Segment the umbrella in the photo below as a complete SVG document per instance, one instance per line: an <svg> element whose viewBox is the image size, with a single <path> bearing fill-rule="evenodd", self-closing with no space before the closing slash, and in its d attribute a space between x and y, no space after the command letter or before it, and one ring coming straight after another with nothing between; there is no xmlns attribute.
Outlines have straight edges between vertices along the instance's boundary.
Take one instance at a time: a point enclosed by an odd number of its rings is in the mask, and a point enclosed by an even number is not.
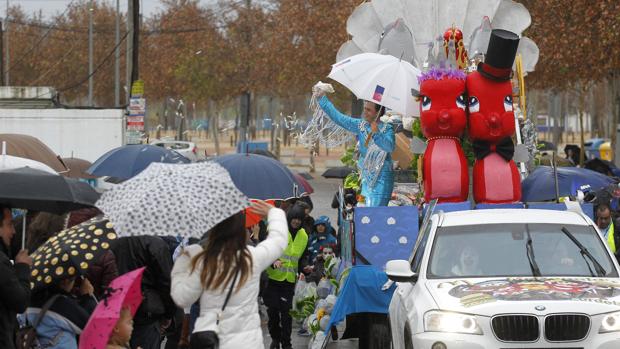
<svg viewBox="0 0 620 349"><path fill-rule="evenodd" d="M343 179L347 177L350 173L354 172L354 169L350 167L346 166L341 166L343 167L335 167L327 169L322 175L325 178L336 178Z"/></svg>
<svg viewBox="0 0 620 349"><path fill-rule="evenodd" d="M314 189L306 179L298 173L293 173L293 177L294 176L296 181L300 188L303 188L303 190L307 195L314 193Z"/></svg>
<svg viewBox="0 0 620 349"><path fill-rule="evenodd" d="M0 134L0 141L3 141L7 143L6 154L23 158L34 160L42 163L52 168L56 172L63 172L67 170L66 166L62 162L59 156L46 145L37 138L28 135L18 134Z"/></svg>
<svg viewBox="0 0 620 349"><path fill-rule="evenodd" d="M71 178L86 179L94 179L98 178L87 173L86 174L87 169L93 164L85 159L76 158L70 157L72 158L64 158L62 159L66 166L68 167L69 171L63 175Z"/></svg>
<svg viewBox="0 0 620 349"><path fill-rule="evenodd" d="M5 148L5 144L3 141L3 151L0 157L0 170L16 169L17 168L27 167L47 172L53 174L57 174L57 172L50 167L40 162L33 160L14 156L6 155Z"/></svg>
<svg viewBox="0 0 620 349"><path fill-rule="evenodd" d="M189 164L172 164L154 163L138 175L106 191L96 205L114 224L116 232L121 236L144 235L177 236L201 238L206 232L225 219L241 211L249 206L249 200L236 187L225 169L212 161Z"/></svg>
<svg viewBox="0 0 620 349"><path fill-rule="evenodd" d="M302 177L307 180L313 180L314 178L310 173L306 172L299 172L298 174Z"/></svg>
<svg viewBox="0 0 620 349"><path fill-rule="evenodd" d="M556 167L557 172L559 196L574 196L582 186L589 185L594 191L612 184L616 182L613 179L597 172L582 168L570 167ZM522 182L522 200L526 202L547 201L556 199L556 194L553 168L548 166L539 166L531 172L529 176Z"/></svg>
<svg viewBox="0 0 620 349"><path fill-rule="evenodd" d="M228 171L236 187L248 197L254 199L266 200L270 199L283 200L298 197L305 191L296 180L292 172L284 165L280 162L265 156L250 154L231 154L214 158L212 161L218 163Z"/></svg>
<svg viewBox="0 0 620 349"><path fill-rule="evenodd" d="M31 289L39 288L47 286L55 280L59 280L67 277L81 275L93 263L97 260L99 255L109 248L111 241L116 240L116 234L112 228L112 224L107 220L99 218L94 218L76 226L63 230L52 237L31 254L33 265L31 272Z"/></svg>
<svg viewBox="0 0 620 349"><path fill-rule="evenodd" d="M10 207L61 214L70 211L93 206L99 195L94 189L87 184L77 180L26 167L16 169L0 171L0 204Z"/></svg>
<svg viewBox="0 0 620 349"><path fill-rule="evenodd" d="M538 142L538 150L541 151L557 151L557 147L551 142L541 140L539 141Z"/></svg>
<svg viewBox="0 0 620 349"><path fill-rule="evenodd" d="M105 349L109 338L121 315L121 309L128 307L133 318L142 301L141 284L143 275L145 268L143 267L122 275L113 280L109 286L109 290L103 301L98 304L80 336L79 349Z"/></svg>
<svg viewBox="0 0 620 349"><path fill-rule="evenodd" d="M406 116L412 116L419 115L419 108L414 98L419 90L418 77L422 74L419 70L409 63L393 56L374 53L363 53L348 58L333 65L328 77L341 83L355 94L357 98L373 102L382 105Z"/></svg>
<svg viewBox="0 0 620 349"><path fill-rule="evenodd" d="M247 208L246 210L245 208L245 220L246 222L244 227L249 228L259 223L263 218L255 213L254 212L251 208ZM275 200L267 200L266 202L271 205L275 207ZM252 200L250 201L254 202L257 200Z"/></svg>
<svg viewBox="0 0 620 349"><path fill-rule="evenodd" d="M273 159L277 160L277 157L271 151L263 149L255 149L248 152L247 153L265 156L269 157Z"/></svg>
<svg viewBox="0 0 620 349"><path fill-rule="evenodd" d="M97 177L109 176L124 179L129 179L141 172L151 164L155 162L168 163L187 163L191 161L175 151L152 145L125 145L111 150L99 158L95 162L86 172Z"/></svg>

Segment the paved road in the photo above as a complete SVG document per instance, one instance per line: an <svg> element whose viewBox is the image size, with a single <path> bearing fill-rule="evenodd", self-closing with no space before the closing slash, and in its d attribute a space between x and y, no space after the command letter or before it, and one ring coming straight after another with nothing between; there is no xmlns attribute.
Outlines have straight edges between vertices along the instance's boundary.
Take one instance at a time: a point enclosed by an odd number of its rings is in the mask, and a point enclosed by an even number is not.
<svg viewBox="0 0 620 349"><path fill-rule="evenodd" d="M314 179L308 181L313 186L314 192L311 196L313 202L314 208L311 214L315 219L320 216L325 215L329 217L332 223L336 222L337 211L331 208L331 203L334 195L343 181L339 179L326 179L320 176L320 172L313 175ZM294 328L292 334L292 344L294 349L308 349L309 337L302 337L297 335L298 325L294 323ZM348 340L335 343L330 343L327 348L352 349L358 347L356 340ZM269 348L271 339L268 333L265 318L263 322L263 331L265 348Z"/></svg>

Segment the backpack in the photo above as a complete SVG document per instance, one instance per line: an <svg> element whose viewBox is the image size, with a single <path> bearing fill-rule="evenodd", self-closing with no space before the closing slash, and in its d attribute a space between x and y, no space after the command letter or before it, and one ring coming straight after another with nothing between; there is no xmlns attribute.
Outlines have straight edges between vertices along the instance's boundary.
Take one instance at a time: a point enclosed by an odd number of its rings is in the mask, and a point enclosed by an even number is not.
<svg viewBox="0 0 620 349"><path fill-rule="evenodd" d="M49 299L44 305L41 309L34 322L31 326L26 318L26 323L23 327L22 325L17 332L17 342L16 349L35 349L42 348L38 340L37 335L36 329L49 309L56 300L61 294L56 294Z"/></svg>

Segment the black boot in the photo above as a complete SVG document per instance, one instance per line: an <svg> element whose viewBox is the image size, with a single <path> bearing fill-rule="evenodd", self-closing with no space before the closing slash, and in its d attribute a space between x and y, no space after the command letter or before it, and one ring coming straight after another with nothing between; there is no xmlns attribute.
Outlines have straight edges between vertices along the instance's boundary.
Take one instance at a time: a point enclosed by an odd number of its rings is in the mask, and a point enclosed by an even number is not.
<svg viewBox="0 0 620 349"><path fill-rule="evenodd" d="M272 341L271 345L270 343L269 349L280 349L280 344L278 342Z"/></svg>

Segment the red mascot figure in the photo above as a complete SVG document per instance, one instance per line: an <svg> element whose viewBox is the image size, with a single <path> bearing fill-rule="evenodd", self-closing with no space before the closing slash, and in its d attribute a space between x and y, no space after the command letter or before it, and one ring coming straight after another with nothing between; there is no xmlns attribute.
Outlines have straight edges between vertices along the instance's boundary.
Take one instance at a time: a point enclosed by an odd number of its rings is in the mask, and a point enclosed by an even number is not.
<svg viewBox="0 0 620 349"><path fill-rule="evenodd" d="M465 88L465 74L459 70L433 68L420 77L420 92L421 128L424 135L428 140L428 144L424 154L423 171L425 198L426 203L436 198L440 202L458 202L467 200L469 188L468 168L467 161L462 150L460 138L467 126Z"/></svg>
<svg viewBox="0 0 620 349"><path fill-rule="evenodd" d="M474 200L478 203L505 203L518 202L521 198L521 188L519 172L512 158L514 153L514 145L511 138L515 132L515 123L513 111L511 78L513 65L520 38L514 33L503 30L492 30L487 52L484 63L479 63L477 71L467 75L467 85L469 120L469 136L473 142L474 152L476 159L473 170L473 182Z"/></svg>

